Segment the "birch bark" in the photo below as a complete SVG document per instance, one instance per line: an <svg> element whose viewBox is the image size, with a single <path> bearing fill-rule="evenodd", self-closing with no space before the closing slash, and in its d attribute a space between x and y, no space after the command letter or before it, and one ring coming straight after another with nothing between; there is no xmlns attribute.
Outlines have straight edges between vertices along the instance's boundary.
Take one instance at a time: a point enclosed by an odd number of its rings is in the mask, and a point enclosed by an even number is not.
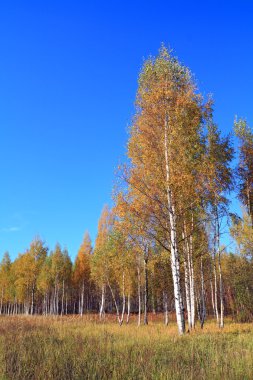
<svg viewBox="0 0 253 380"><path fill-rule="evenodd" d="M148 313L147 315L148 307L148 279L147 264L148 260L147 256L147 252L145 252L144 255L145 255L144 260L144 325L148 325Z"/></svg>
<svg viewBox="0 0 253 380"><path fill-rule="evenodd" d="M127 309L127 317L126 322L128 325L130 318L130 294L128 294Z"/></svg>
<svg viewBox="0 0 253 380"><path fill-rule="evenodd" d="M138 277L138 320L137 325L140 326L141 322L141 279L140 272L140 268L138 265L137 269Z"/></svg>
<svg viewBox="0 0 253 380"><path fill-rule="evenodd" d="M223 282L221 264L221 260L220 241L220 228L219 224L218 211L216 206L216 218L217 232L216 236L217 240L218 261L219 280L220 290L220 328L223 328L224 326L224 309L223 290Z"/></svg>
<svg viewBox="0 0 253 380"><path fill-rule="evenodd" d="M201 255L201 328L203 328L206 316L206 312L205 297L204 281L203 264L203 259Z"/></svg>
<svg viewBox="0 0 253 380"><path fill-rule="evenodd" d="M172 278L173 276L174 294L175 302L176 316L179 334L183 334L185 331L185 323L183 306L182 301L182 297L180 281L180 265L178 248L177 243L177 234L176 227L177 229L175 206L173 200L173 196L172 191L170 187L170 174L169 157L168 150L169 152L168 135L168 118L166 114L165 122L164 143L164 148L166 169L166 173L167 199L169 215L170 227L170 238L171 258Z"/></svg>
<svg viewBox="0 0 253 380"><path fill-rule="evenodd" d="M102 319L104 317L105 313L105 287L103 284L102 287L101 301L100 308L100 313L99 311L100 319Z"/></svg>

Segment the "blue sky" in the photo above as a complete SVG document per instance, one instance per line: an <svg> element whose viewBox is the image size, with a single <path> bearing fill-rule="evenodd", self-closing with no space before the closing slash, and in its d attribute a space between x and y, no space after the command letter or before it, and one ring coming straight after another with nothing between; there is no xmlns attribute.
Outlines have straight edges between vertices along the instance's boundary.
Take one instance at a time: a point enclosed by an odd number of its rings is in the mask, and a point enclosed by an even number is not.
<svg viewBox="0 0 253 380"><path fill-rule="evenodd" d="M144 58L156 54L162 41L171 47L182 62L189 66L195 75L200 89L204 94L212 93L215 101L215 119L224 133L231 131L234 115L245 116L252 125L253 119L253 22L253 1L165 1L155 2L143 1L111 2L93 1L24 1L1 2L0 9L0 156L0 174L1 178L0 197L0 258L7 249L13 258L28 247L34 236L40 235L52 249L57 241L68 248L72 259L76 254L85 230L89 230L93 241L96 235L97 223L103 204L110 202L115 168L124 155L127 138L127 129L134 111L133 105L137 86L137 78Z"/></svg>

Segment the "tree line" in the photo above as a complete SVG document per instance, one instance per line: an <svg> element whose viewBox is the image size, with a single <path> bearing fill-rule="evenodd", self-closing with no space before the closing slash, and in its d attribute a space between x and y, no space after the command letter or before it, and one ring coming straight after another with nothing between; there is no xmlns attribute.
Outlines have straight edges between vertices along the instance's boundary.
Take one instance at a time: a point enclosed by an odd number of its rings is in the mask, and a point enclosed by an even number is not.
<svg viewBox="0 0 253 380"><path fill-rule="evenodd" d="M193 330L197 320L203 328L207 316L215 317L220 328L224 327L224 315L231 315L235 320L246 321L253 319L253 267L252 263L253 223L253 133L245 120L235 120L234 132L238 139L239 159L236 169L232 165L236 152L233 146L231 134L223 136L213 119L213 99L205 99L199 92L190 70L179 62L172 53L162 46L157 57L146 60L140 73L136 98L136 111L129 132L126 163L119 166L113 194L113 206L104 208L99 221L96 241L93 248L87 232L73 264L67 250L61 248L59 244L50 253L45 243L38 238L33 241L28 250L11 262L9 255L5 254L0 266L0 312L6 314L27 313L49 315L82 314L88 312L98 312L102 320L107 312L115 313L118 323L129 322L130 316L136 314L137 324L148 324L148 313L163 312L165 325L169 323L170 315L175 315L179 333ZM229 193L236 191L243 207L243 218L231 213L229 209ZM224 242L223 233L228 227L236 245L236 251L232 253Z"/></svg>

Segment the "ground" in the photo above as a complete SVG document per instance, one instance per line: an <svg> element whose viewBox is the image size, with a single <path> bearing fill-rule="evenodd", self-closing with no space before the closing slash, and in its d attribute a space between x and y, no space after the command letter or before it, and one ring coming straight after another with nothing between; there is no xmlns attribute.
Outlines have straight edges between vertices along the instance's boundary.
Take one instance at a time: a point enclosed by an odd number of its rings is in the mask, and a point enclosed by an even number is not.
<svg viewBox="0 0 253 380"><path fill-rule="evenodd" d="M107 317L105 322L101 323L96 315L86 315L82 317L44 317L40 316L20 317L13 317L1 316L0 321L0 379L26 380L31 379L37 380L98 379L128 379L170 379L223 379L253 379L253 324L237 324L227 318L224 330L219 330L214 321L208 321L202 331L198 325L194 332L178 337L176 325L173 321L167 327L162 324L162 316L155 317L151 316L149 326L136 327L136 317L132 316L130 325L118 326L114 316Z"/></svg>

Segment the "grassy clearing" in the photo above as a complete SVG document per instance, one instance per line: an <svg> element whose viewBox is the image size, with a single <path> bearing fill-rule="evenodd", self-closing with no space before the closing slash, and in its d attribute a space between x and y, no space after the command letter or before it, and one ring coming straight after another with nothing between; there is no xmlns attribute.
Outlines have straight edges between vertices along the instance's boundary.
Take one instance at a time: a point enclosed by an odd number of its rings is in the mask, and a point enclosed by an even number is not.
<svg viewBox="0 0 253 380"><path fill-rule="evenodd" d="M214 322L208 322L202 332L197 326L195 331L182 337L177 337L177 330L174 323L167 327L163 326L159 320L151 322L149 326L136 327L134 323L120 327L111 320L101 324L95 316L87 316L82 319L77 317L57 318L33 317L1 317L0 322L0 378L20 380L30 379L43 380L57 379L61 380L70 379L196 379L253 379L253 326L249 324L237 324L227 321L226 326L223 331L219 331Z"/></svg>

